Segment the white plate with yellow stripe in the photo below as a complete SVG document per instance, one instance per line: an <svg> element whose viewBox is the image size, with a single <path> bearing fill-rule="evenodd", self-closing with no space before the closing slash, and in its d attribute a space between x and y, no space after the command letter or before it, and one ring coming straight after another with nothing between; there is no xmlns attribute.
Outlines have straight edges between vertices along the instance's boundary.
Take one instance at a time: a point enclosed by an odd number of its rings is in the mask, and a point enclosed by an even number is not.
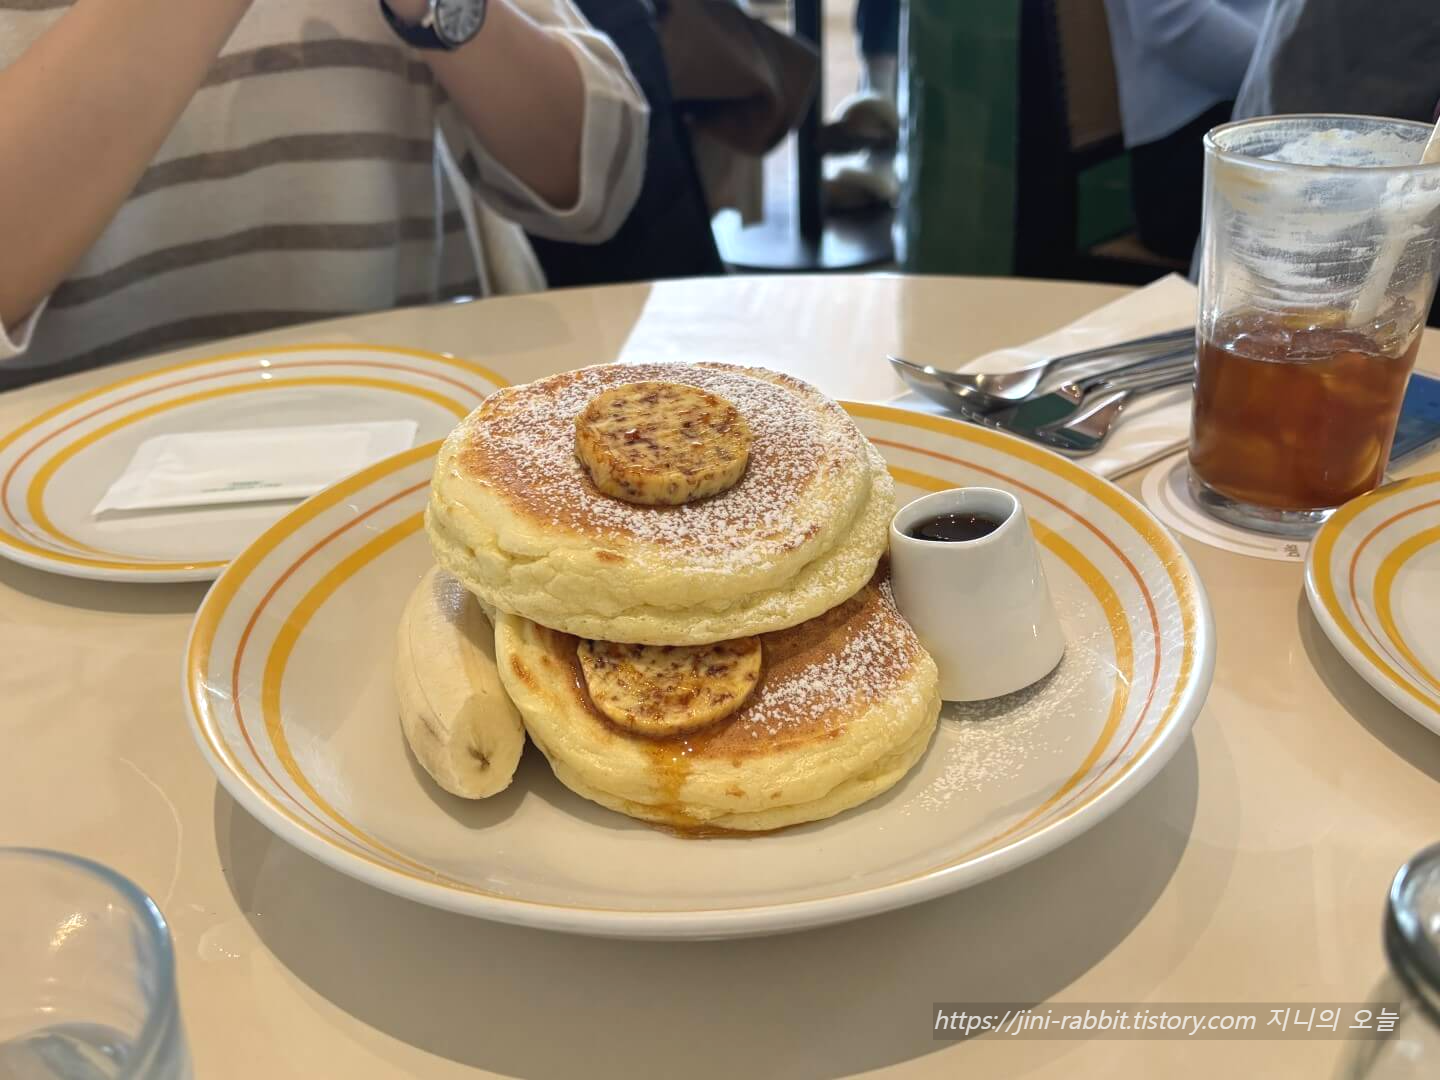
<svg viewBox="0 0 1440 1080"><path fill-rule="evenodd" d="M95 515L96 504L147 438L170 434L399 419L416 421L421 443L440 437L504 381L482 366L453 357L406 348L337 344L250 351L206 358L124 379L61 404L0 438L0 555L42 570L91 579L160 582L213 579L230 559L294 505L263 503L158 512Z"/></svg>
<svg viewBox="0 0 1440 1080"><path fill-rule="evenodd" d="M1393 483L1343 505L1320 529L1310 547L1305 586L1311 607L1326 635L1357 672L1389 701L1428 728L1440 732L1440 580L1440 472Z"/></svg>
<svg viewBox="0 0 1440 1080"><path fill-rule="evenodd" d="M682 840L588 803L563 788L531 746L510 789L489 800L469 803L438 790L406 751L390 682L395 624L414 584L433 562L421 524L434 444L382 462L301 505L236 559L212 588L196 618L186 658L185 692L199 743L225 789L277 835L347 875L420 902L480 917L571 932L640 938L714 938L786 931L863 916L957 890L1033 859L1093 826L1149 782L1186 739L1210 684L1214 659L1212 626L1201 584L1173 538L1137 501L1072 462L1003 434L885 406L851 404L848 408L889 461L903 502L931 490L976 483L1008 488L1021 499L1034 525L1069 645L1060 668L1030 691L972 706L947 706L936 738L919 765L892 792L833 819L764 836Z"/></svg>

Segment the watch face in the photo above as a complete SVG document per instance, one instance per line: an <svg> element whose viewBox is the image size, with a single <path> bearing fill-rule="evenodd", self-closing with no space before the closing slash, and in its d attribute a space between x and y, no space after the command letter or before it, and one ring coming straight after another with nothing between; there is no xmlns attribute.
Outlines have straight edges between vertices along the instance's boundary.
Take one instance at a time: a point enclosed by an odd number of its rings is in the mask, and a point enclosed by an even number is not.
<svg viewBox="0 0 1440 1080"><path fill-rule="evenodd" d="M484 19L485 9L485 0L438 0L435 9L435 29L446 42L452 45L464 44L477 34Z"/></svg>

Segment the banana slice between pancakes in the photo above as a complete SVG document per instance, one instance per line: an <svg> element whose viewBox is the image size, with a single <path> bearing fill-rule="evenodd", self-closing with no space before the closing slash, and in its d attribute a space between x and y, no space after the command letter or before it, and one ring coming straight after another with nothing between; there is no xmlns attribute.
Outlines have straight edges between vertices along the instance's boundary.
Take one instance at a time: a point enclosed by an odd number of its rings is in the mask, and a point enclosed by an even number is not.
<svg viewBox="0 0 1440 1080"><path fill-rule="evenodd" d="M649 646L585 640L577 645L577 655L592 702L603 715L628 732L655 737L675 736L700 730L734 713L749 698L760 678L762 655L761 643L755 636L701 646Z"/></svg>

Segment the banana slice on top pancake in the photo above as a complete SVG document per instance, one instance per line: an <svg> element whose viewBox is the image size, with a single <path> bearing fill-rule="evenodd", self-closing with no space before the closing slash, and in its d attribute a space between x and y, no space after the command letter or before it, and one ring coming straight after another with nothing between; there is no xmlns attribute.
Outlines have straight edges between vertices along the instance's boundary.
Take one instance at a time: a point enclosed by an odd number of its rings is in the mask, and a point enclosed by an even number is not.
<svg viewBox="0 0 1440 1080"><path fill-rule="evenodd" d="M712 496L733 487L743 475L749 458L751 432L743 416L728 400L698 387L664 381L648 381L618 385L595 396L575 419L576 453L598 491L633 504L675 506Z"/></svg>
<svg viewBox="0 0 1440 1080"><path fill-rule="evenodd" d="M425 524L437 561L492 607L583 638L653 645L700 645L773 631L805 621L845 600L867 582L886 546L895 488L883 460L839 405L798 380L762 369L705 364L604 364L496 391L450 434L437 458ZM617 477L639 462L620 497L604 492L606 459ZM658 495L692 500L678 505L643 505L626 499ZM651 462L651 449L661 446L676 453L676 462ZM652 412L674 396L695 409ZM738 426L726 419L732 407L749 433L748 452ZM651 404L635 385L663 386ZM734 485L702 498L712 485L730 482ZM611 420L580 419L595 410Z"/></svg>

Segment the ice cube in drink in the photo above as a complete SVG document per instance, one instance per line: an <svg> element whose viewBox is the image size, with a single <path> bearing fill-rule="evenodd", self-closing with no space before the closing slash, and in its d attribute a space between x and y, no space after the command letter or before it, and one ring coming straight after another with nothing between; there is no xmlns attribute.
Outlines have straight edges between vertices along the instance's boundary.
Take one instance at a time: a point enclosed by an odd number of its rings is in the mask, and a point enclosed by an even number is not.
<svg viewBox="0 0 1440 1080"><path fill-rule="evenodd" d="M1337 317L1250 312L1222 316L1199 346L1190 462L1193 472L1207 487L1238 502L1284 510L1312 510L1336 507L1380 484L1397 423L1399 407L1420 341L1420 326L1412 311L1398 309L1364 329L1339 329Z"/></svg>

